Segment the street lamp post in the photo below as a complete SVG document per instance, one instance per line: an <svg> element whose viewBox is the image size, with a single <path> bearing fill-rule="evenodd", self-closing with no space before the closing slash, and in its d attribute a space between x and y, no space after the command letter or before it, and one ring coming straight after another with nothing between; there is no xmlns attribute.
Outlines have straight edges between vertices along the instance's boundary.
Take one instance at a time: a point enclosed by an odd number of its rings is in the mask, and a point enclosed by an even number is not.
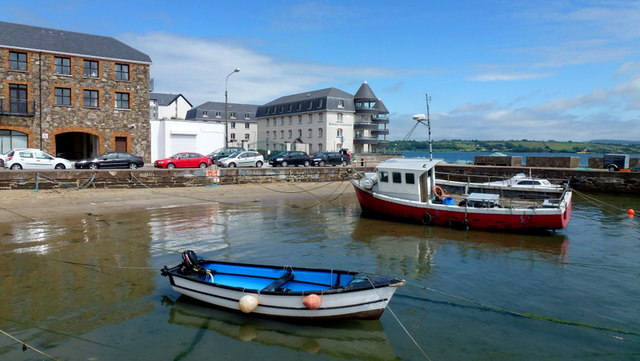
<svg viewBox="0 0 640 361"><path fill-rule="evenodd" d="M426 114L417 114L413 115L413 119L418 123L425 123L426 120L426 125L428 129L429 156L429 161L433 160L432 153L432 147L431 132L430 123L429 104L432 98L425 93L426 99ZM413 131L412 128L410 135ZM409 138L407 136L405 139Z"/></svg>
<svg viewBox="0 0 640 361"><path fill-rule="evenodd" d="M225 143L224 148L228 147L228 115L227 117L228 111L228 98L227 85L229 77L235 73L239 72L240 70L239 68L235 68L234 71L227 75L225 81L225 106L224 104L225 110L224 115L225 123L224 121L225 127Z"/></svg>

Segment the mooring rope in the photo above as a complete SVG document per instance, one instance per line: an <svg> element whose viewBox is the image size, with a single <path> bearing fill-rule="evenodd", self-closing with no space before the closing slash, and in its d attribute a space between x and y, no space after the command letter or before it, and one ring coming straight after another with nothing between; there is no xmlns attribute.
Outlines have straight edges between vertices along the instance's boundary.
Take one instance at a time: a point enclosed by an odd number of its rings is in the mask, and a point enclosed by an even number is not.
<svg viewBox="0 0 640 361"><path fill-rule="evenodd" d="M619 215L619 212L623 212L628 211L621 207L616 206L600 200L595 197L586 194L582 192L576 191L578 190L573 190L573 192L582 197L587 201L597 206L600 205L610 208L602 208L603 212L605 212L611 215ZM630 221L636 224L640 224L640 222L634 219L633 216L630 216Z"/></svg>
<svg viewBox="0 0 640 361"><path fill-rule="evenodd" d="M55 357L50 355L30 345L23 341L22 341L5 331L0 329L0 333L1 333L19 343L22 344L22 351L27 351L25 350L30 349L52 360L60 361Z"/></svg>
<svg viewBox="0 0 640 361"><path fill-rule="evenodd" d="M548 316L545 316L532 313L527 313L519 312L495 306L488 305L464 297L458 296L417 284L410 282L406 282L415 287L428 291L474 304L486 309L497 312L508 314L525 318L533 319L576 327L590 328L596 330L607 331L627 335L640 336L640 332L621 329L611 327L594 325L582 322L573 321L560 319ZM634 342L619 336L611 335L606 335L616 339L630 342Z"/></svg>

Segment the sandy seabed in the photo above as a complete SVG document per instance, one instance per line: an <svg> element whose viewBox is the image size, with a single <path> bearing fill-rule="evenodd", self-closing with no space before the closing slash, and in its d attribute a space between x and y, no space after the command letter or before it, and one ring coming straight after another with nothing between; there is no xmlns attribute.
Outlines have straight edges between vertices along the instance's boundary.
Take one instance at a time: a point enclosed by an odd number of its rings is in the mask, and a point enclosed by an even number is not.
<svg viewBox="0 0 640 361"><path fill-rule="evenodd" d="M243 184L239 185L224 185L208 187L156 188L128 189L74 189L40 190L36 192L29 190L0 190L0 223L27 221L36 221L70 217L85 213L100 214L165 206L186 206L211 202L230 203L267 202L285 200L298 200L313 199L326 200L345 195L354 195L353 188L347 180L343 182Z"/></svg>

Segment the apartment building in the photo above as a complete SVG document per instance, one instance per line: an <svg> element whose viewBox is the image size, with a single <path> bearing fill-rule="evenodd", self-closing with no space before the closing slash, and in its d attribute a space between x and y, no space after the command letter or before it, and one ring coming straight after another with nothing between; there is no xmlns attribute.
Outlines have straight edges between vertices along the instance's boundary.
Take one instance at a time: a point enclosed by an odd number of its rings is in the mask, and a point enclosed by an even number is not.
<svg viewBox="0 0 640 361"><path fill-rule="evenodd" d="M335 88L329 88L285 96L258 107L256 115L258 139L258 147L274 151L295 149L315 153L326 151L335 151L345 148L357 153L373 152L387 144L386 137L388 133L386 126L389 121L387 117L388 111L382 102L375 95L365 81L354 95Z"/></svg>
<svg viewBox="0 0 640 361"><path fill-rule="evenodd" d="M256 113L259 105L232 103L227 103L227 108L226 115L227 119L226 123L228 140L227 146L234 147L241 147L245 149L259 149L257 132ZM191 120L195 120L207 123L215 123L223 125L222 131L224 132L225 118L225 102L207 102L191 109L187 112L186 119Z"/></svg>
<svg viewBox="0 0 640 361"><path fill-rule="evenodd" d="M0 22L0 152L19 147L29 147L40 148L52 154L70 159L79 159L110 151L126 151L140 155L148 159L150 155L149 91L151 59L145 54L111 37L4 22Z"/></svg>

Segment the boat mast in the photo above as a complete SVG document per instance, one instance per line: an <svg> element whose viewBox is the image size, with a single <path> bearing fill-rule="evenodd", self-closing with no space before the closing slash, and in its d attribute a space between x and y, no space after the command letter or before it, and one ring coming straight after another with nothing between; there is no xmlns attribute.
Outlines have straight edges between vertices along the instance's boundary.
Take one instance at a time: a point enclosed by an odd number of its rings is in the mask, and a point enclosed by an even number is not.
<svg viewBox="0 0 640 361"><path fill-rule="evenodd" d="M431 100L431 97L427 94L429 93L425 93L426 101L426 118L428 130L429 153L429 160L431 161L433 160L432 155L432 145L431 134L430 121L430 117L429 104Z"/></svg>

